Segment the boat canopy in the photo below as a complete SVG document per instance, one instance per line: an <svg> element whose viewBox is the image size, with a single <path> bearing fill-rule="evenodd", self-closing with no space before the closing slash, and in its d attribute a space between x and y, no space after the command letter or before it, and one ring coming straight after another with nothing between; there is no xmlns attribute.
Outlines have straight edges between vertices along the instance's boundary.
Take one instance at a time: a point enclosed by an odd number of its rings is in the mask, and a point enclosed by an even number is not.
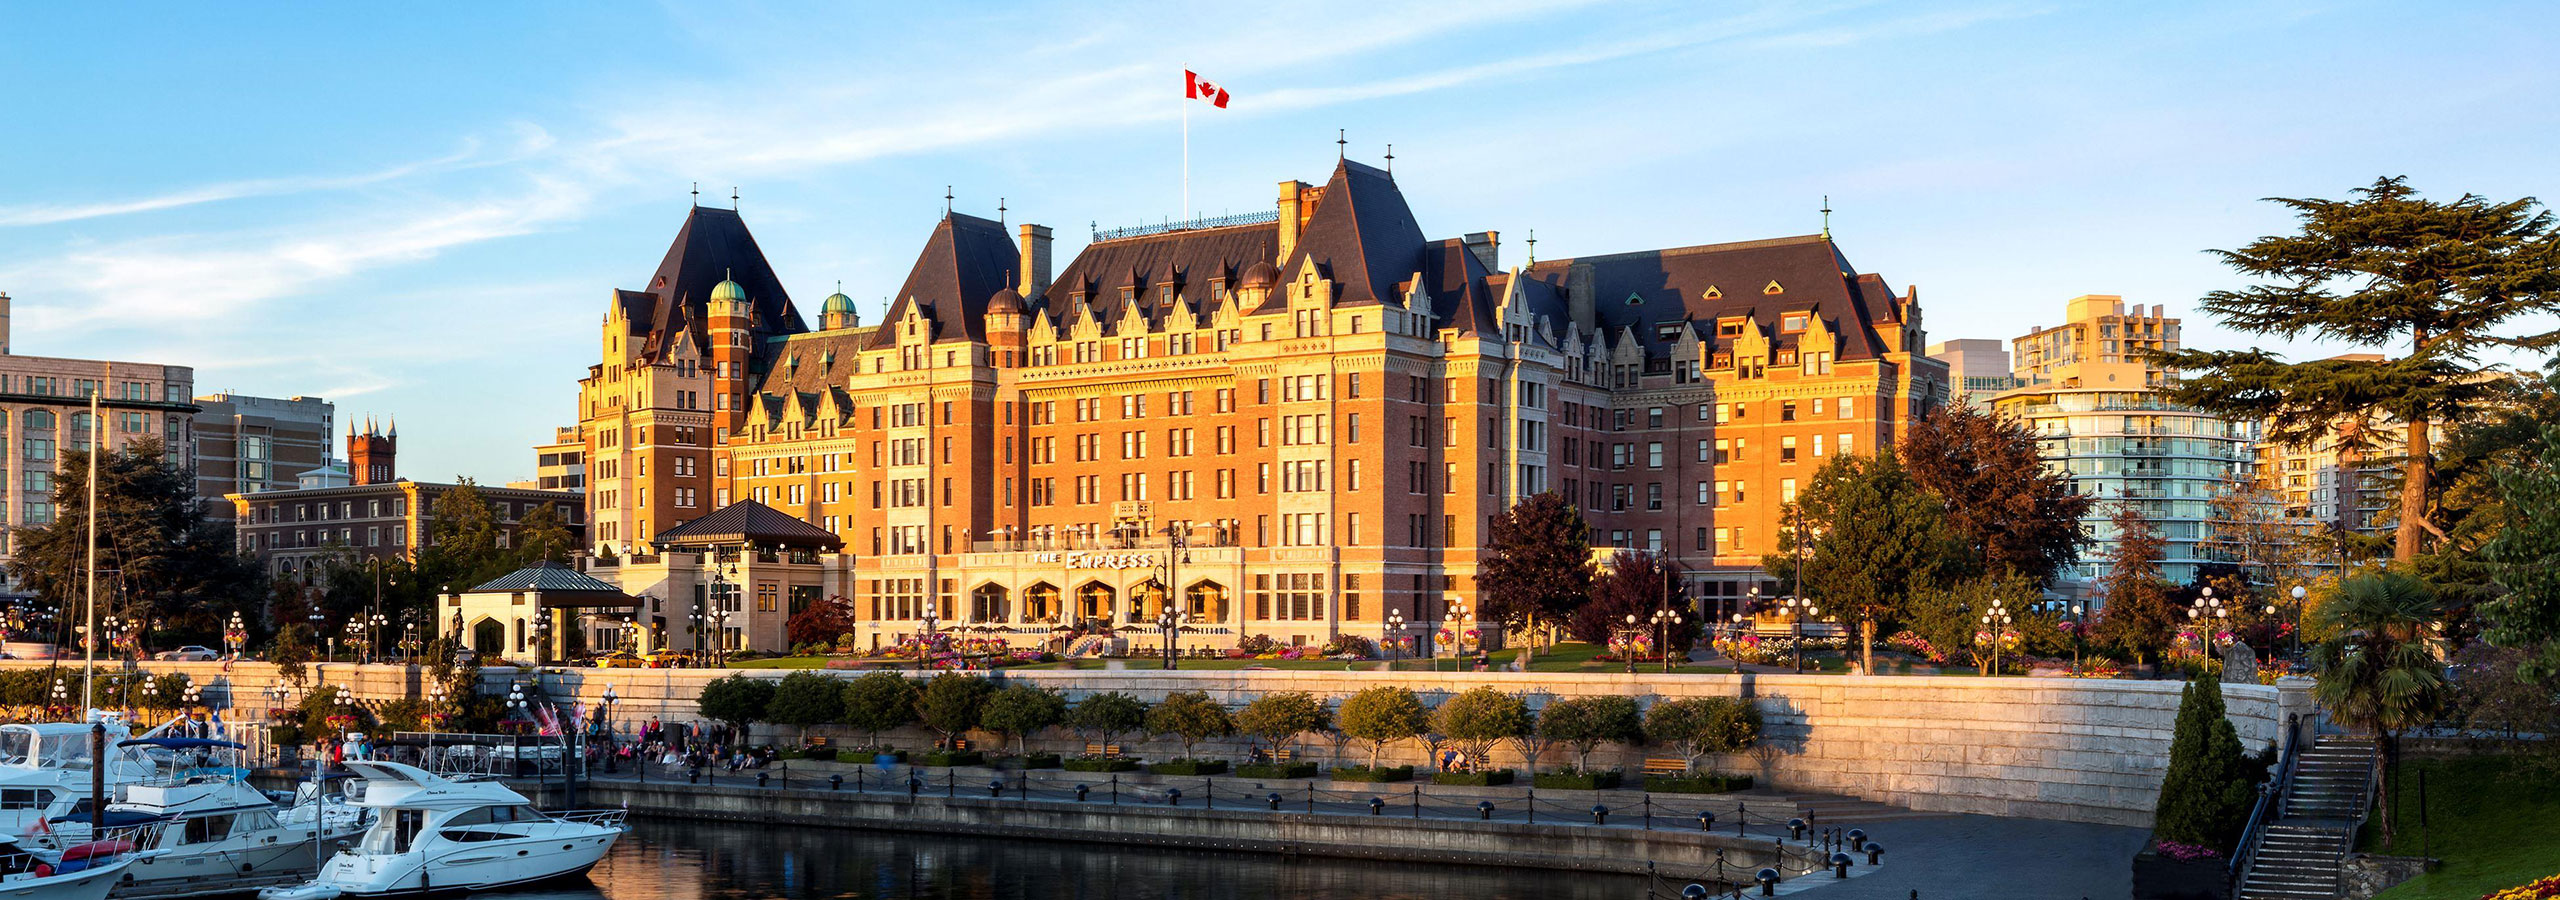
<svg viewBox="0 0 2560 900"><path fill-rule="evenodd" d="M203 748L246 749L246 745L230 741L212 739L177 737L158 737L126 740L118 743L118 747L146 746L173 749L196 749Z"/></svg>

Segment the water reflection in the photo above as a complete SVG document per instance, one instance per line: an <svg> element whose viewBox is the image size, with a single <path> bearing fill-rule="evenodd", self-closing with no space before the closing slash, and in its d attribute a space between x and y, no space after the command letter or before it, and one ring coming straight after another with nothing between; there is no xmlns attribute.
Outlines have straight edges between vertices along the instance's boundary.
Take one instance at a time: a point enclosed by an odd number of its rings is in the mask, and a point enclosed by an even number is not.
<svg viewBox="0 0 2560 900"><path fill-rule="evenodd" d="M634 830L590 876L593 884L503 895L509 900L725 900L729 898L865 898L869 900L1148 900L1221 900L1286 896L1298 900L1548 900L1623 900L1644 895L1642 878L1528 870L1165 850L824 829L665 821L634 821Z"/></svg>

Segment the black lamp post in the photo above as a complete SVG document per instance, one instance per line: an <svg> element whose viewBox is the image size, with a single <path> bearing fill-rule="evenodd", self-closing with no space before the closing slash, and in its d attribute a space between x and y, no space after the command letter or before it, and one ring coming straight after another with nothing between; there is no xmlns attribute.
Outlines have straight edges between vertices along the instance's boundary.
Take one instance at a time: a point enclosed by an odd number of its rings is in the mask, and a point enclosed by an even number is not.
<svg viewBox="0 0 2560 900"><path fill-rule="evenodd" d="M933 652L934 639L938 633L939 611L936 598L927 597L922 608L921 624L923 631L919 647L918 670L924 671L930 668Z"/></svg>
<svg viewBox="0 0 2560 900"><path fill-rule="evenodd" d="M1995 597L1989 608L1980 618L1992 648L1990 673L1995 675L2000 673L2001 654L2004 638L2013 619L2012 613L2004 606L2004 599Z"/></svg>
<svg viewBox="0 0 2560 900"><path fill-rule="evenodd" d="M1819 609L1810 599L1799 594L1779 599L1779 607L1790 619L1794 669L1797 674L1803 673L1803 622L1806 618L1819 615Z"/></svg>
<svg viewBox="0 0 2560 900"><path fill-rule="evenodd" d="M2301 623L2306 603L2307 590L2305 586L2297 584L2290 592L2293 602L2292 610L2293 628L2293 655L2299 657L2302 651Z"/></svg>
<svg viewBox="0 0 2560 900"><path fill-rule="evenodd" d="M1674 670L1670 655L1669 632L1683 623L1681 613L1666 607L1658 610L1651 616L1657 637L1657 649L1661 656L1662 670L1667 673Z"/></svg>
<svg viewBox="0 0 2560 900"><path fill-rule="evenodd" d="M1156 623L1162 635L1163 662L1162 667L1167 670L1175 669L1179 651L1178 646L1179 634L1189 625L1191 618L1187 612L1178 611L1167 607L1158 615Z"/></svg>
<svg viewBox="0 0 2560 900"><path fill-rule="evenodd" d="M618 694L613 685L607 683L601 695L604 729L606 744L604 751L607 774L613 774L618 772L615 748L616 735L613 726L613 708L618 699Z"/></svg>
<svg viewBox="0 0 2560 900"><path fill-rule="evenodd" d="M1383 631L1390 641L1390 651L1400 656L1402 651L1401 644L1410 625L1406 620L1401 610L1390 610L1385 619Z"/></svg>

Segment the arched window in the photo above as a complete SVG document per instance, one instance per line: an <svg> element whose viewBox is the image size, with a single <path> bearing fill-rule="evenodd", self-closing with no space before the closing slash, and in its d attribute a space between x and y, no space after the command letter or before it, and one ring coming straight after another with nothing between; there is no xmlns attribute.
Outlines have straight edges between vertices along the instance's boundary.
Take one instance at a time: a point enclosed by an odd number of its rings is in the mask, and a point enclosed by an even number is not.
<svg viewBox="0 0 2560 900"><path fill-rule="evenodd" d="M1060 589L1044 582L1036 584L1024 590L1024 618L1025 622L1053 624L1057 623L1062 609Z"/></svg>
<svg viewBox="0 0 2560 900"><path fill-rule="evenodd" d="M1078 615L1080 619L1107 622L1111 619L1115 604L1115 591L1109 586L1099 582L1092 582L1081 588L1078 593L1079 602Z"/></svg>
<svg viewBox="0 0 2560 900"><path fill-rule="evenodd" d="M24 427L28 430L36 430L49 431L54 429L56 421L55 414L49 411L40 409L32 409L24 412L23 419Z"/></svg>
<svg viewBox="0 0 2560 900"><path fill-rule="evenodd" d="M985 623L1000 623L1010 621L1010 607L1007 590L1002 586L990 583L977 588L971 596L971 621Z"/></svg>
<svg viewBox="0 0 2560 900"><path fill-rule="evenodd" d="M1168 589L1159 581L1151 578L1132 587L1132 600L1127 612L1129 623L1149 623L1164 612L1169 599Z"/></svg>
<svg viewBox="0 0 2560 900"><path fill-rule="evenodd" d="M1202 581L1192 585L1185 592L1185 612L1196 618L1211 622L1226 622L1229 612L1229 602L1226 589L1215 581Z"/></svg>

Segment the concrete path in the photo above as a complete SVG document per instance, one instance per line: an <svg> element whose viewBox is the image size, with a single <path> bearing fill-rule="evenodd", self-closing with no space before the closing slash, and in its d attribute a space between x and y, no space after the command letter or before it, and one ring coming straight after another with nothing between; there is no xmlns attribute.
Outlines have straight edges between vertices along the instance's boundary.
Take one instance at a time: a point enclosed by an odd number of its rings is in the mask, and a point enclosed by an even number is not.
<svg viewBox="0 0 2560 900"><path fill-rule="evenodd" d="M1914 891L1924 900L2128 900L2131 895L2130 860L2144 842L2147 831L2136 828L1973 815L1937 815L1858 824L1874 840L1885 845L1884 866L1856 878L1804 889L1794 895L1807 900L1908 900Z"/></svg>

